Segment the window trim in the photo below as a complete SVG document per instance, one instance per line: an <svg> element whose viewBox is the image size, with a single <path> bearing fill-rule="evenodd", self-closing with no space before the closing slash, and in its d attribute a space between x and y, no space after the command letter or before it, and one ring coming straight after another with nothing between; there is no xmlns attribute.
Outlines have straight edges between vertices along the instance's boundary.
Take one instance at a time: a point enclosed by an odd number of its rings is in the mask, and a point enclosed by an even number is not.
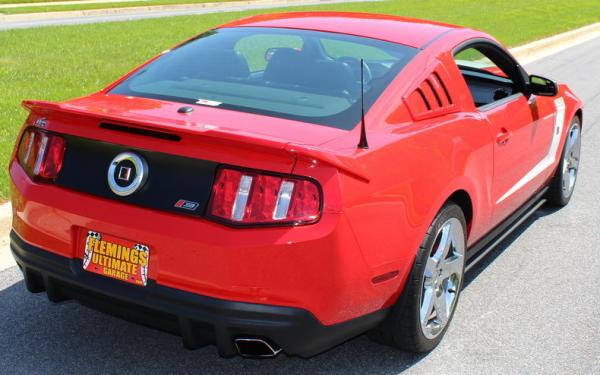
<svg viewBox="0 0 600 375"><path fill-rule="evenodd" d="M521 97L524 97L524 95L521 91L511 95L493 102L491 103L486 104L480 107L477 107L478 112L488 112L498 107L511 102L515 101Z"/></svg>
<svg viewBox="0 0 600 375"><path fill-rule="evenodd" d="M492 40L484 38L475 38L466 41L460 44L452 50L453 61L460 73L460 69L456 61L455 56L466 49L473 48L492 61L497 67L501 69L516 86L517 92L509 96L493 102L477 107L470 91L471 99L478 112L485 112L512 101L522 96L528 97L530 95L527 90L527 86L528 76L526 72L515 58L499 44ZM502 60L500 64L496 61L488 56L476 47L482 47L492 50ZM502 65L508 65L512 69L504 69ZM462 79L466 81L461 73Z"/></svg>

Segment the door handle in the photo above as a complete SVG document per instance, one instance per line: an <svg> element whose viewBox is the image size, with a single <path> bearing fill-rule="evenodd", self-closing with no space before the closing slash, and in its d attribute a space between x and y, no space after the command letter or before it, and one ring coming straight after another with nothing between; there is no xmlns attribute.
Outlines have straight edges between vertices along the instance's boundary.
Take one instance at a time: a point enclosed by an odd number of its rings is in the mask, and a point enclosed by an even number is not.
<svg viewBox="0 0 600 375"><path fill-rule="evenodd" d="M502 128L500 133L497 134L497 142L499 145L503 145L506 144L509 140L512 134L511 132L504 128Z"/></svg>

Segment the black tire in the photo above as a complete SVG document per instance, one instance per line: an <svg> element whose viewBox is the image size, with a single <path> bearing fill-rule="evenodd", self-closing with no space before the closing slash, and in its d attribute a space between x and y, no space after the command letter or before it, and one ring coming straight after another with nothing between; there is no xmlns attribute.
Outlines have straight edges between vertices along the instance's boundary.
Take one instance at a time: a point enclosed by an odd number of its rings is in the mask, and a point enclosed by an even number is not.
<svg viewBox="0 0 600 375"><path fill-rule="evenodd" d="M462 270L457 295L447 322L444 328L436 337L431 339L426 337L421 326L420 313L425 267L442 225L452 218L457 218L462 227L465 244L466 244L466 222L463 212L459 206L452 202L448 202L443 206L430 226L419 249L408 280L398 300L384 321L369 333L369 337L377 342L406 351L419 353L431 351L439 344L451 322L460 294L464 277L464 266L465 256L462 257Z"/></svg>
<svg viewBox="0 0 600 375"><path fill-rule="evenodd" d="M546 195L547 200L550 205L557 207L562 207L568 204L573 194L579 166L579 159L581 143L581 123L578 117L575 117L570 124L563 146L563 150L561 154L561 159L554 176L549 185L549 189ZM567 189L564 188L565 175L570 167L568 155L573 149L569 147L569 138L574 131L578 131L578 144L576 145L577 159L575 170L575 178L571 189ZM564 168L566 164L568 168Z"/></svg>

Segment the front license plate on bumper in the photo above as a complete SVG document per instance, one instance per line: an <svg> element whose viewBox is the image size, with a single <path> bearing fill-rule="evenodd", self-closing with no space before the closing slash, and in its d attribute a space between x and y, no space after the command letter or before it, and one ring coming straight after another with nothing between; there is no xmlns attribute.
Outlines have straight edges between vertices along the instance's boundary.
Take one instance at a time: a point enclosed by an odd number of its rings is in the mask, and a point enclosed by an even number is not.
<svg viewBox="0 0 600 375"><path fill-rule="evenodd" d="M139 243L119 238L93 231L88 231L85 241L85 246L83 258L83 268L87 271L120 280L137 285L145 286L147 283L149 252L149 247Z"/></svg>

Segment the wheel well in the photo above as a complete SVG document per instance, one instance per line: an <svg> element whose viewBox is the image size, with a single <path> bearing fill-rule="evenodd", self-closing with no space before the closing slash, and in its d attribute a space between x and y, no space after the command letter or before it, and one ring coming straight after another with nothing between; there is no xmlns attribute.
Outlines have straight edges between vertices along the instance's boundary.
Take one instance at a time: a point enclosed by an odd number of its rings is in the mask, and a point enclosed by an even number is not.
<svg viewBox="0 0 600 375"><path fill-rule="evenodd" d="M471 199L469 195L466 191L462 190L458 190L451 195L448 199L448 201L451 201L459 206L462 210L466 220L467 226L467 233L471 232L470 231L473 215L473 211Z"/></svg>
<svg viewBox="0 0 600 375"><path fill-rule="evenodd" d="M581 108L578 108L575 113L575 117L577 117L578 118L580 122L580 126L583 126L583 120L582 116L583 116Z"/></svg>

